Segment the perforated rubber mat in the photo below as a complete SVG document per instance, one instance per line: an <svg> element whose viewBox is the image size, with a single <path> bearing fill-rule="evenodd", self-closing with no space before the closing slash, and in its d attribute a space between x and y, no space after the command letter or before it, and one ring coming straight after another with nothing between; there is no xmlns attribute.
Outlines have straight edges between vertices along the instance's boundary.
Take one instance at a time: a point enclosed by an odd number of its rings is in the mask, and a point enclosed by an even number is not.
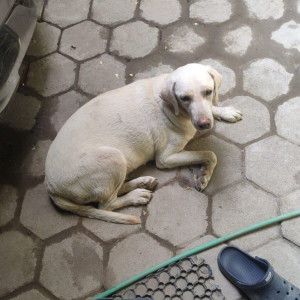
<svg viewBox="0 0 300 300"><path fill-rule="evenodd" d="M138 297L150 297L156 300L165 300L169 299L176 300L198 300L196 299L224 300L225 298L217 285L215 284L213 275L210 266L202 259L197 255L181 260L148 276L144 279L125 289L113 296L114 300L132 299Z"/></svg>

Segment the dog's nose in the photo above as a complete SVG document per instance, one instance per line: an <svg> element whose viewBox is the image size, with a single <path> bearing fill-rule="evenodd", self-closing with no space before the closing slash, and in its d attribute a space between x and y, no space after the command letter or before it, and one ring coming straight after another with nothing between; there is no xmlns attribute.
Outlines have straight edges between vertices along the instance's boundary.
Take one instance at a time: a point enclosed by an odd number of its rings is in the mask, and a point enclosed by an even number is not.
<svg viewBox="0 0 300 300"><path fill-rule="evenodd" d="M197 127L201 130L209 129L211 126L211 120L208 118L204 117L200 119L199 119L197 123Z"/></svg>

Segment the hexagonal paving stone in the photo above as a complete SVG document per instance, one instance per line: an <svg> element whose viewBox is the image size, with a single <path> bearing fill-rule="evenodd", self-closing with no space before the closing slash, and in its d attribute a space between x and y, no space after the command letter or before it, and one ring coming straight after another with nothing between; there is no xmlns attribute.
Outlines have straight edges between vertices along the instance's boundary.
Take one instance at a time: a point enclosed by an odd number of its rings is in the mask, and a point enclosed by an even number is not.
<svg viewBox="0 0 300 300"><path fill-rule="evenodd" d="M51 299L47 297L42 294L37 290L36 289L32 289L19 295L19 296L10 299L13 300L49 300Z"/></svg>
<svg viewBox="0 0 300 300"><path fill-rule="evenodd" d="M60 51L78 60L83 60L91 57L105 52L109 30L105 28L90 21L86 21L65 29L62 35L60 47Z"/></svg>
<svg viewBox="0 0 300 300"><path fill-rule="evenodd" d="M300 52L300 35L299 37L300 24L296 23L296 22L292 20L288 22L283 24L278 30L273 32L271 38L277 42L281 44L287 49L291 49L295 48L296 49Z"/></svg>
<svg viewBox="0 0 300 300"><path fill-rule="evenodd" d="M26 236L21 233L17 231L8 231L0 235L0 267L1 271L0 276L0 296L3 296L8 293L25 284L29 283L33 280L34 276L35 264L36 266L35 248L36 246L30 237Z"/></svg>
<svg viewBox="0 0 300 300"><path fill-rule="evenodd" d="M36 61L31 64L30 67L27 79L27 85L35 89L38 93L45 97L64 91L68 89L73 85L75 78L75 73L74 71L76 66L74 62L63 56L57 53L55 53L42 59Z"/></svg>
<svg viewBox="0 0 300 300"><path fill-rule="evenodd" d="M1 116L0 124L5 124L13 128L21 130L31 130L34 126L36 122L36 117L39 111L41 106L41 102L36 98L31 96L27 96L19 93L16 93L12 98L6 108L3 112Z"/></svg>
<svg viewBox="0 0 300 300"><path fill-rule="evenodd" d="M83 217L82 222L83 226L85 227L97 236L104 241L108 241L113 240L119 238L123 238L141 229L141 225L128 226L99 220L84 218ZM129 207L117 211L123 214L132 215L137 217L141 216L142 207Z"/></svg>
<svg viewBox="0 0 300 300"><path fill-rule="evenodd" d="M87 18L89 10L90 0L63 0L65 1L57 0L48 0L43 15L43 19L45 20L63 27L79 22Z"/></svg>
<svg viewBox="0 0 300 300"><path fill-rule="evenodd" d="M268 19L270 18L277 19L281 18L284 12L284 2L282 1L272 0L268 1L260 0L244 0L247 7L249 11L250 17L254 18L263 19Z"/></svg>
<svg viewBox="0 0 300 300"><path fill-rule="evenodd" d="M93 290L101 288L103 281L103 251L101 246L86 236L81 233L77 233L62 241L46 247L43 258L40 279L41 284L51 291L55 296L61 299L72 299L82 297L86 295Z"/></svg>
<svg viewBox="0 0 300 300"><path fill-rule="evenodd" d="M116 52L119 56L123 56L131 58L136 58L143 57L151 53L158 44L158 39L159 31L157 28L151 27L145 23L141 21L135 21L120 26L113 30L112 40L111 41L110 50ZM137 39L136 37L140 37Z"/></svg>
<svg viewBox="0 0 300 300"><path fill-rule="evenodd" d="M174 245L177 245L188 241L205 233L207 227L206 212L208 200L205 195L194 190L190 190L184 189L176 184L174 185L164 187L154 193L153 198L148 206L149 215L146 222L146 229L158 236L168 241Z"/></svg>
<svg viewBox="0 0 300 300"><path fill-rule="evenodd" d="M31 176L35 176L36 177L44 175L45 169L45 162L48 151L49 148L52 142L51 140L39 140L32 149L31 152L26 159L24 164L24 168Z"/></svg>
<svg viewBox="0 0 300 300"><path fill-rule="evenodd" d="M137 73L134 77L134 81L142 79L149 78L157 76L161 74L168 73L172 72L174 69L172 66L161 63L156 64L158 65L153 66L149 66L143 71Z"/></svg>
<svg viewBox="0 0 300 300"><path fill-rule="evenodd" d="M111 287L147 269L172 257L173 255L171 251L163 247L155 240L149 236L143 233L132 235L119 243L111 250L107 267L106 282L107 287Z"/></svg>
<svg viewBox="0 0 300 300"><path fill-rule="evenodd" d="M228 188L213 196L212 209L212 224L214 232L218 235L222 236L262 221L276 216L277 208L277 203L275 198L269 194L254 187L248 183L242 183ZM246 250L262 244L269 240L273 239L279 235L279 226L273 226L273 227L246 235L232 241L232 243Z"/></svg>
<svg viewBox="0 0 300 300"><path fill-rule="evenodd" d="M233 89L236 85L236 78L235 74L233 70L229 68L221 62L217 60L210 59L207 59L200 61L200 63L205 65L209 65L217 70L222 76L222 83L219 90L219 94L222 95L226 94L228 92Z"/></svg>
<svg viewBox="0 0 300 300"><path fill-rule="evenodd" d="M238 96L231 99L222 102L222 106L232 106L239 110L243 112L243 120L236 123L220 122L216 121L215 128L215 132L219 133L237 143L243 144L260 137L261 136L266 133L270 131L270 116L268 111L266 107L256 100L250 97L244 96Z"/></svg>
<svg viewBox="0 0 300 300"><path fill-rule="evenodd" d="M39 56L45 55L49 53L53 52L57 50L57 46L60 35L60 30L57 28L47 23L43 22L39 23L37 23L36 26L35 31L28 49L26 54L28 55Z"/></svg>
<svg viewBox="0 0 300 300"><path fill-rule="evenodd" d="M91 18L97 21L102 24L111 25L116 25L124 22L129 20L134 17L136 6L136 0L94 0L91 11Z"/></svg>
<svg viewBox="0 0 300 300"><path fill-rule="evenodd" d="M141 15L143 18L149 21L153 21L161 25L166 25L171 23L174 22L180 18L181 14L181 6L178 0L167 0L163 1L157 0L143 0L140 5Z"/></svg>
<svg viewBox="0 0 300 300"><path fill-rule="evenodd" d="M299 230L300 226L300 219L299 217L297 218L288 220L281 223L282 230L283 236L299 246L300 248L300 234ZM282 214L284 214L298 210L300 210L300 190L296 190L296 191L286 196L281 197L280 202L280 210Z"/></svg>
<svg viewBox="0 0 300 300"><path fill-rule="evenodd" d="M212 23L216 22L219 23L227 21L230 17L232 13L231 9L231 5L229 1L227 0L196 0L190 7L190 17L197 20L201 21L204 23Z"/></svg>
<svg viewBox="0 0 300 300"><path fill-rule="evenodd" d="M37 186L29 190L25 195L23 203L22 208L20 219L21 223L41 238L43 239L47 238L68 228L77 224L78 218L77 216L60 211L55 208L49 197L44 183L42 183Z"/></svg>
<svg viewBox="0 0 300 300"><path fill-rule="evenodd" d="M6 224L14 218L15 208L16 210L17 205L17 201L16 201L18 197L17 194L17 190L13 187L9 185L4 185L0 186L0 226L2 226Z"/></svg>
<svg viewBox="0 0 300 300"><path fill-rule="evenodd" d="M64 94L62 95L57 98L57 104L55 113L52 115L50 121L57 133L60 130L63 125L72 114L76 111L84 104L88 102L88 98L75 91L71 91Z"/></svg>
<svg viewBox="0 0 300 300"><path fill-rule="evenodd" d="M262 98L267 101L270 101L284 94L288 93L289 89L289 84L294 75L287 72L284 67L275 61L271 59L266 58L264 59L260 59L253 62L244 70L243 75L243 86L244 90L254 95ZM257 74L263 74L263 76L257 76Z"/></svg>
<svg viewBox="0 0 300 300"><path fill-rule="evenodd" d="M246 157L245 161L246 167L246 177L268 191L277 195L282 195L300 186L300 152L299 147L277 136L272 136L268 138L251 145L246 148Z"/></svg>
<svg viewBox="0 0 300 300"><path fill-rule="evenodd" d="M191 151L213 151L216 155L218 159L218 162L211 179L209 184L206 189L207 192L213 192L216 190L229 184L242 179L242 154L240 150L235 146L224 141L214 136L210 136L206 138L202 138L201 136L196 138L187 145L185 149ZM184 178L190 182L190 186L194 186L193 183L193 174L190 172L186 172L186 168L184 168L180 173ZM192 168L198 169L196 167L192 166L189 168L194 169Z"/></svg>
<svg viewBox="0 0 300 300"><path fill-rule="evenodd" d="M269 243L262 247L251 252L252 255L260 257L268 260L274 268L277 273L281 276L289 281L295 285L299 287L300 285L300 267L299 269L300 262L300 252L299 248L292 244L287 242L283 239L280 239Z"/></svg>
<svg viewBox="0 0 300 300"><path fill-rule="evenodd" d="M96 58L86 62L80 66L79 81L78 83L81 89L89 93L96 95L125 85L125 70L126 66L122 63L117 60L113 57L107 54L103 54L100 58ZM105 76L102 75L105 74Z"/></svg>
<svg viewBox="0 0 300 300"><path fill-rule="evenodd" d="M227 33L223 36L223 41L225 45L225 49L228 53L240 56L244 55L246 52L251 43L252 39L252 31L250 27L248 26L243 26L233 30L232 30Z"/></svg>
<svg viewBox="0 0 300 300"><path fill-rule="evenodd" d="M178 25L178 26L166 28L163 33L163 40L165 45L165 49L171 52L176 53L186 53L184 52L192 53L199 47L205 43L205 39L199 35L195 32L192 26L188 25Z"/></svg>
<svg viewBox="0 0 300 300"><path fill-rule="evenodd" d="M275 117L275 120L278 134L299 145L300 145L300 117L299 119L300 113L300 97L296 97L284 103L278 107ZM290 129L293 128L293 130Z"/></svg>
<svg viewBox="0 0 300 300"><path fill-rule="evenodd" d="M223 275L218 267L217 258L219 252L226 244L222 244L211 248L205 251L200 252L197 256L200 259L204 259L206 263L210 266L211 270L212 270L215 281L218 285L221 290L223 295L224 295L225 299L236 300L242 300L241 295L238 291ZM206 244L216 239L215 236L207 235L185 246L184 248L177 251L176 255L178 255L185 252Z"/></svg>

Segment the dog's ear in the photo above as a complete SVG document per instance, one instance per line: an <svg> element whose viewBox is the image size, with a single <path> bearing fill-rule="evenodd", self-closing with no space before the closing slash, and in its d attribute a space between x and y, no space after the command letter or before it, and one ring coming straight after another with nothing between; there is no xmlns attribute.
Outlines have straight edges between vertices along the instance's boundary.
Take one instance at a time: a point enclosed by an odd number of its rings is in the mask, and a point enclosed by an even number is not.
<svg viewBox="0 0 300 300"><path fill-rule="evenodd" d="M213 68L210 66L208 66L208 71L211 77L213 78L214 82L214 98L213 100L215 105L217 105L219 101L219 99L218 90L221 85L222 81L222 75Z"/></svg>
<svg viewBox="0 0 300 300"><path fill-rule="evenodd" d="M163 85L160 95L161 99L167 103L172 105L174 109L175 115L179 115L179 111L177 99L175 93L175 89L176 83L172 78L168 78Z"/></svg>

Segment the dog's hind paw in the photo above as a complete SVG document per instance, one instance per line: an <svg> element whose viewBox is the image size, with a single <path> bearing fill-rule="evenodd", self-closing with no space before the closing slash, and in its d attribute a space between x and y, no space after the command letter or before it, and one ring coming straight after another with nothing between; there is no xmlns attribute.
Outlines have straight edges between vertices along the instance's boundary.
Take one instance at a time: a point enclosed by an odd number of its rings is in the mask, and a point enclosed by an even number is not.
<svg viewBox="0 0 300 300"><path fill-rule="evenodd" d="M136 189L129 193L132 198L132 204L135 205L144 205L148 203L151 200L152 196L152 192L148 190L144 189Z"/></svg>
<svg viewBox="0 0 300 300"><path fill-rule="evenodd" d="M158 183L158 179L155 178L150 176L146 176L137 178L138 180L142 180L141 181L138 186L140 187L138 188L146 189L152 191L155 189Z"/></svg>

